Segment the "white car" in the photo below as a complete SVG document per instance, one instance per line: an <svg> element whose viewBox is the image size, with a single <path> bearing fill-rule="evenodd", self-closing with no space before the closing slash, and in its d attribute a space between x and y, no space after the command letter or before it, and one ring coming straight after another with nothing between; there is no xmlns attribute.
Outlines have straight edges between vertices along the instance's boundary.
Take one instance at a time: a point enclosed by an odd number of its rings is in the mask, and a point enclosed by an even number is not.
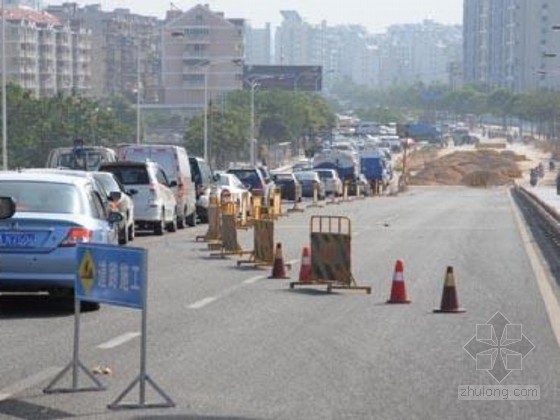
<svg viewBox="0 0 560 420"><path fill-rule="evenodd" d="M118 180L127 188L127 192L132 196L134 203L136 227L153 230L156 235L163 235L164 231L175 232L177 228L177 204L174 193L171 189L177 181L169 181L165 173L159 164L151 161L146 162L123 162L105 163L100 166L99 171L113 173Z"/></svg>
<svg viewBox="0 0 560 420"><path fill-rule="evenodd" d="M226 200L240 204L241 204L244 196L246 196L249 204L252 196L251 192L246 187L239 179L236 175L228 173L216 173L216 184L206 189L204 194L199 197L197 204L200 208L207 210L209 203L209 198L212 191L214 189L220 203Z"/></svg>
<svg viewBox="0 0 560 420"><path fill-rule="evenodd" d="M314 169L315 172L317 172L321 180L325 185L325 193L328 195L341 196L343 193L343 183L338 174L334 169Z"/></svg>
<svg viewBox="0 0 560 420"><path fill-rule="evenodd" d="M124 218L119 228L119 244L123 245L135 238L135 233L134 202L132 198L127 192L125 188L116 177L114 174L107 172L93 172L93 177L102 184L105 189L109 194L109 205L111 210L120 212Z"/></svg>

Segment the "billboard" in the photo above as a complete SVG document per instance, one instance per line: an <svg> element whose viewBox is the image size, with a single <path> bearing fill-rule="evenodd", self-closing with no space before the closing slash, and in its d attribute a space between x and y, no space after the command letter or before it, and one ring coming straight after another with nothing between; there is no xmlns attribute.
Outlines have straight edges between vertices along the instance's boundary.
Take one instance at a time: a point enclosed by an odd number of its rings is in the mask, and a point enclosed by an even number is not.
<svg viewBox="0 0 560 420"><path fill-rule="evenodd" d="M260 89L275 89L301 91L321 91L322 85L322 66L308 66L264 65L244 65L243 85L244 89L251 89L252 84L258 83Z"/></svg>

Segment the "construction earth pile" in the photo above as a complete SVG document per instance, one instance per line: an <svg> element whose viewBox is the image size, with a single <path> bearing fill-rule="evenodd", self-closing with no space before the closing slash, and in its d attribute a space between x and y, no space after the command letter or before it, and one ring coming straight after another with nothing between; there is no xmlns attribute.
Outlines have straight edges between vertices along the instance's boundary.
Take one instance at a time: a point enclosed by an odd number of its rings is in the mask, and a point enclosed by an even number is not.
<svg viewBox="0 0 560 420"><path fill-rule="evenodd" d="M485 187L506 185L521 177L522 173L518 163L526 160L525 156L518 155L511 151L486 149L470 151L458 151L440 156L437 151L421 152L415 153L410 157L409 171L411 175L409 179L409 185L463 185L475 187Z"/></svg>

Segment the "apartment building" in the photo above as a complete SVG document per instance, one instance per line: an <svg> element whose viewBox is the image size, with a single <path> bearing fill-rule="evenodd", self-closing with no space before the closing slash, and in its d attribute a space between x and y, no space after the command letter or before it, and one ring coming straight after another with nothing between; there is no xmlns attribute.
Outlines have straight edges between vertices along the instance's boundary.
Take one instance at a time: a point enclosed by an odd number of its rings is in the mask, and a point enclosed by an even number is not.
<svg viewBox="0 0 560 420"><path fill-rule="evenodd" d="M5 43L6 47L7 80L33 92L36 96L45 97L52 96L59 93L66 94L73 92L84 94L88 94L90 90L89 80L90 76L89 59L90 55L89 44L89 34L85 30L76 38L70 28L53 15L29 8L16 8L4 9L7 26Z"/></svg>
<svg viewBox="0 0 560 420"><path fill-rule="evenodd" d="M91 62L92 76L91 82L93 96L99 97L116 94L127 94L133 101L136 97L140 78L140 94L143 102L153 103L159 101L159 75L160 71L159 26L158 18L139 15L131 13L129 9L120 8L112 11L104 11L98 3L81 7L75 3L64 3L60 5L51 5L46 10L73 29L79 39L84 31L91 33L91 55L96 58Z"/></svg>
<svg viewBox="0 0 560 420"><path fill-rule="evenodd" d="M244 60L247 65L268 65L272 64L272 35L270 23L267 23L264 28L254 28L248 25L245 28L244 50L245 54Z"/></svg>
<svg viewBox="0 0 560 420"><path fill-rule="evenodd" d="M244 48L244 21L240 19L227 19L222 12L214 12L206 5L198 5L184 12L174 11L169 13L162 27L162 90L163 104L168 107L185 108L192 115L205 108L205 104L215 100L225 93L242 88L242 80Z"/></svg>
<svg viewBox="0 0 560 420"><path fill-rule="evenodd" d="M545 88L560 88L560 34L558 28L560 24L560 2L549 0L464 0L464 26L463 24L464 47L463 70L465 82L507 88L522 92Z"/></svg>

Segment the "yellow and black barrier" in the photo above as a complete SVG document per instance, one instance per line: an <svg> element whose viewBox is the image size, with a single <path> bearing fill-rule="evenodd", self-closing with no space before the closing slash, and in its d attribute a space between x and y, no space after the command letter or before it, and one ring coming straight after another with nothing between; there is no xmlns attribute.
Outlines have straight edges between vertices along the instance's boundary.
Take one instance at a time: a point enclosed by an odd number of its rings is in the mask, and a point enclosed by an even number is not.
<svg viewBox="0 0 560 420"><path fill-rule="evenodd" d="M333 289L344 289L365 290L367 294L371 294L371 286L358 286L351 272L351 223L349 218L334 216L312 216L310 224L311 254L311 281L290 283L290 288L299 285L305 286L314 285L326 285L328 293Z"/></svg>
<svg viewBox="0 0 560 420"><path fill-rule="evenodd" d="M277 187L273 190L273 194L271 200L270 199L271 204L269 208L271 211L270 215L272 215L272 217L276 219L279 217L287 215L282 212L282 205L281 189Z"/></svg>
<svg viewBox="0 0 560 420"><path fill-rule="evenodd" d="M251 212L251 206L249 194L245 191L242 195L240 203L238 203L239 209L239 216L237 220L237 229L248 229L251 225L250 226L249 216Z"/></svg>
<svg viewBox="0 0 560 420"><path fill-rule="evenodd" d="M207 211L208 228L206 234L202 235L196 236L195 240L197 241L200 239L207 242L211 242L220 241L220 233L221 211L220 205L218 204L217 195L212 193L209 198L209 205Z"/></svg>
<svg viewBox="0 0 560 420"><path fill-rule="evenodd" d="M236 206L233 202L222 203L221 228L221 240L222 241L208 244L210 249L219 249L220 253L211 254L211 256L219 256L223 258L229 255L242 255L249 252L243 250L239 244L237 238L236 213Z"/></svg>
<svg viewBox="0 0 560 420"><path fill-rule="evenodd" d="M254 223L253 239L254 243L254 250L250 252L250 258L247 260L241 260L237 261L237 266L244 264L253 264L256 266L272 266L274 262L274 219L263 219L261 220L256 220Z"/></svg>

